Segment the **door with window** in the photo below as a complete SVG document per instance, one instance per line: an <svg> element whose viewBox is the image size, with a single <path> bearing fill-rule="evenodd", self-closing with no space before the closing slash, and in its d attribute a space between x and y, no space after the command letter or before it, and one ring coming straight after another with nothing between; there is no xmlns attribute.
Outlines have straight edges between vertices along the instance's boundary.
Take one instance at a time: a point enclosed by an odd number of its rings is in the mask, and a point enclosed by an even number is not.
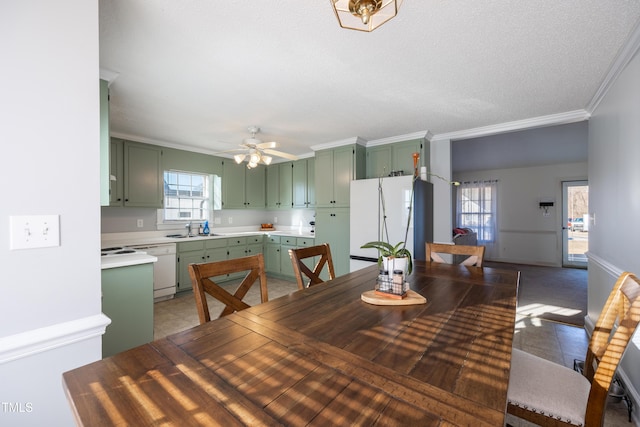
<svg viewBox="0 0 640 427"><path fill-rule="evenodd" d="M589 189L587 181L565 181L563 184L563 215L562 219L563 243L563 267L587 268L587 260L586 253L588 249L589 224L588 203Z"/></svg>

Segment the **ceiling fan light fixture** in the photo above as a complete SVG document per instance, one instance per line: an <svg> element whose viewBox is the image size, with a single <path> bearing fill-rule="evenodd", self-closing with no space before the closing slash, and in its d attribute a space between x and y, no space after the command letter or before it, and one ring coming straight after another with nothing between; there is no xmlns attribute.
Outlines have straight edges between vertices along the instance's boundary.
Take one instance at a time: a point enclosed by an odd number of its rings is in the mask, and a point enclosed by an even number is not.
<svg viewBox="0 0 640 427"><path fill-rule="evenodd" d="M267 165L271 164L272 158L273 157L264 155L263 157L262 155L262 162L266 165Z"/></svg>
<svg viewBox="0 0 640 427"><path fill-rule="evenodd" d="M397 15L399 9L403 0L330 0L332 7L341 27L346 29L350 29L367 32L371 32Z"/></svg>
<svg viewBox="0 0 640 427"><path fill-rule="evenodd" d="M259 163L261 159L261 155L260 154L258 151L254 151L249 154L249 163L251 163L255 164Z"/></svg>
<svg viewBox="0 0 640 427"><path fill-rule="evenodd" d="M241 154L236 154L235 156L234 154L234 159L237 164L239 164L243 162L246 156L247 155Z"/></svg>

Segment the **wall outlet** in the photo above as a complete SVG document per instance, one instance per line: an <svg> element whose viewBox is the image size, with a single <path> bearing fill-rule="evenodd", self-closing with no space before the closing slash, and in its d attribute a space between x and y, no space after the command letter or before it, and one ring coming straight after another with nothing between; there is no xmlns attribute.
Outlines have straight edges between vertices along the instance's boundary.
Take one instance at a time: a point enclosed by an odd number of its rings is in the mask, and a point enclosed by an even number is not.
<svg viewBox="0 0 640 427"><path fill-rule="evenodd" d="M277 224L278 222L278 218L276 217L274 217L274 224Z"/></svg>
<svg viewBox="0 0 640 427"><path fill-rule="evenodd" d="M137 219L137 226L138 228L142 228L143 226L143 219Z"/></svg>
<svg viewBox="0 0 640 427"><path fill-rule="evenodd" d="M233 223L233 219L232 217L228 217L228 223L231 224Z"/></svg>

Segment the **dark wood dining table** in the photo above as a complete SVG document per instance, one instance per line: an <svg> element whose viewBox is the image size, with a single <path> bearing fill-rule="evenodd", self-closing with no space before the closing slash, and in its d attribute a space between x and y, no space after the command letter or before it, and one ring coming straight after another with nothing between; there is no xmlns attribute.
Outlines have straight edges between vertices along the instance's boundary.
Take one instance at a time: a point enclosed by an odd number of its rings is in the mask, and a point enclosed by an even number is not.
<svg viewBox="0 0 640 427"><path fill-rule="evenodd" d="M203 425L208 426L307 425L504 426L519 275L517 271L432 263L416 260L412 274L406 277L411 289L428 299L426 304L399 306L372 305L361 300L361 293L373 289L378 271L375 265L152 342L64 373L62 381L78 425L91 426Z"/></svg>

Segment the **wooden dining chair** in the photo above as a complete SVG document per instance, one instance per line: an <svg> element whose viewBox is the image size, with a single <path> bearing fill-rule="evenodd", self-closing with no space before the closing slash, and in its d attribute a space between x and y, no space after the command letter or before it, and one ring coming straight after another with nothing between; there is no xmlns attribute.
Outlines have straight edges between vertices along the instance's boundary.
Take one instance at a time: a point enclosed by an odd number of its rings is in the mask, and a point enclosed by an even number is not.
<svg viewBox="0 0 640 427"><path fill-rule="evenodd" d="M480 246L460 245L441 243L432 243L426 242L426 260L430 262L447 263L440 254L450 254L454 256L467 256L458 264L481 267L483 262L485 250L485 246Z"/></svg>
<svg viewBox="0 0 640 427"><path fill-rule="evenodd" d="M293 265L294 273L299 289L303 289L306 287L312 286L325 282L319 277L326 264L329 279L335 279L335 273L329 243L308 247L288 250ZM316 263L312 271L304 261L316 257L320 257ZM308 283L304 283L308 278Z"/></svg>
<svg viewBox="0 0 640 427"><path fill-rule="evenodd" d="M612 290L597 321L589 343L582 374L577 371L516 349L512 353L510 377L508 392L508 413L542 426L570 426L601 427L608 393L618 364L640 320L640 282L636 276L625 272L618 279Z"/></svg>
<svg viewBox="0 0 640 427"><path fill-rule="evenodd" d="M237 311L243 310L251 307L243 299L251 287L258 281L260 282L261 302L268 302L266 273L263 255L261 253L256 255L228 260L188 265L189 272L192 282L200 323L203 324L211 320L206 294L210 295L223 303L225 307L219 317L225 316ZM232 295L212 279L216 277L246 271L246 275Z"/></svg>

